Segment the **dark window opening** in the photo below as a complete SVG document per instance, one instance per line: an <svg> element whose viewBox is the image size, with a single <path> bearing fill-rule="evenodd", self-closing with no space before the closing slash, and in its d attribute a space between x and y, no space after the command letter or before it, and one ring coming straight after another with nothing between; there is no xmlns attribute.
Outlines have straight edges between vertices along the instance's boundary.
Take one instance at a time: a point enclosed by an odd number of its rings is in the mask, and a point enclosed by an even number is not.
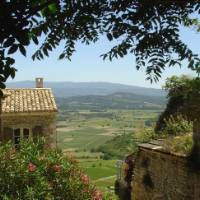
<svg viewBox="0 0 200 200"><path fill-rule="evenodd" d="M27 128L23 129L23 137L24 139L28 139L29 137L29 129L25 129Z"/></svg>
<svg viewBox="0 0 200 200"><path fill-rule="evenodd" d="M14 132L14 143L15 145L19 145L20 141L20 129L15 129Z"/></svg>

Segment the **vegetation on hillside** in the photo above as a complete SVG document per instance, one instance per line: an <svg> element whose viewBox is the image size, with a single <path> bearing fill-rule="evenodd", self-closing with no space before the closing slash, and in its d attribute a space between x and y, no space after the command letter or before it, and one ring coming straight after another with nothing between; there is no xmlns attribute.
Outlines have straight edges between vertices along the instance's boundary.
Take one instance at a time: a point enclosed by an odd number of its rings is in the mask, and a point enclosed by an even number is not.
<svg viewBox="0 0 200 200"><path fill-rule="evenodd" d="M167 118L164 119L164 126L163 126L161 131L157 133L164 135L175 136L180 135L184 135L188 133L192 133L193 125L193 123L187 119L183 115L179 114L180 115L174 114L176 115L171 115Z"/></svg>
<svg viewBox="0 0 200 200"><path fill-rule="evenodd" d="M169 100L167 106L165 110L160 117L157 123L156 127L156 131L162 130L166 125L166 118L169 122L169 118L173 115L173 116L176 116L180 114L187 120L192 122L193 132L193 149L191 154L191 158L197 163L196 164L200 166L200 118L199 114L200 110L200 92L199 94L200 86L200 79L199 77L193 78L186 76L176 77L178 76L171 76L173 77L167 79L165 86L165 88L168 92L168 98Z"/></svg>
<svg viewBox="0 0 200 200"><path fill-rule="evenodd" d="M173 117L177 118L177 115L181 115L185 120L189 120L192 116L189 116L189 112L193 112L189 108L190 106L194 106L195 105L190 105L188 104L193 102L189 102L190 94L194 88L192 88L192 83L193 79L185 75L180 77L174 76L170 78L168 78L164 87L168 92L168 100L166 108L164 111L160 116L156 124L155 131L158 132L162 132L162 129L165 128L167 120L171 117L173 116Z"/></svg>
<svg viewBox="0 0 200 200"><path fill-rule="evenodd" d="M137 142L135 141L132 133L127 134L121 135L115 137L107 142L96 149L95 149L92 151L102 152L103 154L102 158L106 160L111 159L124 159L124 157L128 154L136 151L137 147Z"/></svg>
<svg viewBox="0 0 200 200"><path fill-rule="evenodd" d="M71 110L73 111L78 110L90 110L95 112L96 111L104 111L108 109L143 109L156 110L164 109L165 103L166 105L166 100L165 96L149 96L120 92L122 93L116 93L109 95L95 95L79 96L64 98L57 98L56 100L58 105L60 109Z"/></svg>
<svg viewBox="0 0 200 200"><path fill-rule="evenodd" d="M108 141L104 144L97 148L95 151L98 151L103 153L103 159L122 159L122 161L125 157L126 156L133 153L136 153L138 149L138 144L141 143L148 142L153 139L154 139L155 135L153 130L151 129L140 129L136 131L138 132L134 132L132 133L119 135Z"/></svg>

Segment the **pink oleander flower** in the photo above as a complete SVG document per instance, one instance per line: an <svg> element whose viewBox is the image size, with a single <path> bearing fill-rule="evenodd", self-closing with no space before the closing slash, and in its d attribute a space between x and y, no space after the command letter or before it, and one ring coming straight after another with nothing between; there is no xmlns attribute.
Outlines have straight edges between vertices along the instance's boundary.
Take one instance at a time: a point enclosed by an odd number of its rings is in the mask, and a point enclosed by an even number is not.
<svg viewBox="0 0 200 200"><path fill-rule="evenodd" d="M36 167L37 168L35 164L34 166L34 164L30 162L28 165L28 171L31 172L32 172L36 171Z"/></svg>
<svg viewBox="0 0 200 200"><path fill-rule="evenodd" d="M61 166L56 164L57 165L55 165L52 167L55 172L60 172L61 170Z"/></svg>
<svg viewBox="0 0 200 200"><path fill-rule="evenodd" d="M81 175L80 179L82 183L84 183L86 185L90 184L89 183L89 177L88 176L83 174L84 175Z"/></svg>
<svg viewBox="0 0 200 200"><path fill-rule="evenodd" d="M92 197L93 195L93 200L103 200L103 197L101 191L97 190L94 191Z"/></svg>

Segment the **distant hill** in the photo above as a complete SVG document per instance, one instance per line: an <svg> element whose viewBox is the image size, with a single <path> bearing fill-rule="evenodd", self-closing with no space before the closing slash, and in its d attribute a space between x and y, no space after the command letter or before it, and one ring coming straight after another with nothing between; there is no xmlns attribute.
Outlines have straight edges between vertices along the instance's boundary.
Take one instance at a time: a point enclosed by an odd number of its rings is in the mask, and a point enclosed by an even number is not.
<svg viewBox="0 0 200 200"><path fill-rule="evenodd" d="M57 97L56 99L58 105L61 110L63 109L72 110L78 110L82 109L94 111L100 111L108 109L161 109L165 108L166 100L165 96L151 96L141 95L129 93L118 93L120 92L112 94L106 95L92 95L80 96L76 96L65 98L61 98Z"/></svg>
<svg viewBox="0 0 200 200"><path fill-rule="evenodd" d="M164 91L160 89L148 88L136 86L126 85L114 83L98 82L45 82L43 87L52 88L54 93L56 97L68 97L75 96L96 95L110 95L114 93L131 93L136 95L155 96L164 96L166 95L165 91ZM33 81L23 81L19 82L7 83L7 87L14 88L30 88L35 87L35 82Z"/></svg>

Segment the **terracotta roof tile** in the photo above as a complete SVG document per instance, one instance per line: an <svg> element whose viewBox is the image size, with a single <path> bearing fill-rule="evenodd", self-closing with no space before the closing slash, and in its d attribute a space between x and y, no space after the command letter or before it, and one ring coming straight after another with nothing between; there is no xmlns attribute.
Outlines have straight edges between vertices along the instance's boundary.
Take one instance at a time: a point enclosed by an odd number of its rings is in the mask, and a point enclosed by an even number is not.
<svg viewBox="0 0 200 200"><path fill-rule="evenodd" d="M3 92L5 96L4 100L2 102L2 112L5 113L14 113L35 112L56 112L57 108L53 94L51 89L43 88L35 88L33 89L5 89Z"/></svg>

